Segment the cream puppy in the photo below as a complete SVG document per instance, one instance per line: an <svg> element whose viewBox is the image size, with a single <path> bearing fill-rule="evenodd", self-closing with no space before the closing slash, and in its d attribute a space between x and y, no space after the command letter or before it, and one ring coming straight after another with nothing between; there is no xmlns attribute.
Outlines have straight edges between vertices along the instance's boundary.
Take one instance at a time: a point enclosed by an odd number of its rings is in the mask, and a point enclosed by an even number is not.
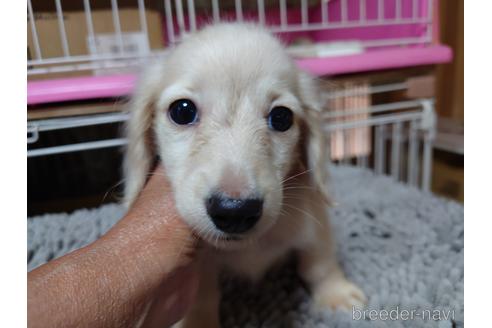
<svg viewBox="0 0 492 328"><path fill-rule="evenodd" d="M157 157L161 160L173 189L177 209L183 218L207 246L201 258L201 280L197 304L180 324L186 327L219 327L219 307L220 293L217 282L218 271L225 269L258 280L267 269L291 251L296 251L299 257L300 275L310 286L315 304L319 309L360 306L366 302L362 291L346 279L337 262L327 213L325 137L321 129L321 106L317 89L313 80L299 71L278 40L262 28L249 24L226 23L208 27L188 37L159 62L150 66L143 76L131 102L131 116L127 125L128 145L124 163L126 204L130 205L143 187Z"/></svg>

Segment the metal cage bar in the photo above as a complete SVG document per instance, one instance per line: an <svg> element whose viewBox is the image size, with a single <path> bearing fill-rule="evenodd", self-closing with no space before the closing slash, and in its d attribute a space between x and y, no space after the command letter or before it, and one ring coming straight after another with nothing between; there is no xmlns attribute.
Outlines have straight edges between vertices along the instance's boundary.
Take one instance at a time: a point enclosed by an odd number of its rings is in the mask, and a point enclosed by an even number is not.
<svg viewBox="0 0 492 328"><path fill-rule="evenodd" d="M182 1L180 0L175 0L176 14L179 32L179 36L182 37L186 32L184 15Z"/></svg>
<svg viewBox="0 0 492 328"><path fill-rule="evenodd" d="M28 0L27 5L28 3L28 13L30 24L31 32L35 49L36 59L41 60L42 58L41 48L40 47L38 35L35 22L35 19L32 7L31 0Z"/></svg>
<svg viewBox="0 0 492 328"><path fill-rule="evenodd" d="M342 130L342 164L346 164L345 165L349 164L349 154L350 154L348 150L349 148L349 142L350 138L349 133L349 129L346 129Z"/></svg>
<svg viewBox="0 0 492 328"><path fill-rule="evenodd" d="M417 121L411 120L409 126L409 136L408 157L407 176L407 180L409 184L415 186L417 185L418 167L418 150L417 129Z"/></svg>
<svg viewBox="0 0 492 328"><path fill-rule="evenodd" d="M110 113L112 114L95 115L91 115L86 117L82 117L53 119L39 120L28 123L28 129L34 129L39 132L45 131L49 131L73 128L106 124L113 123L125 122L128 118L128 114L124 113Z"/></svg>
<svg viewBox="0 0 492 328"><path fill-rule="evenodd" d="M402 0L396 0L395 11L395 18L396 20L400 20L402 17Z"/></svg>
<svg viewBox="0 0 492 328"><path fill-rule="evenodd" d="M117 139L112 139L75 144L58 146L37 149L27 150L27 158L35 157L67 153L81 151L98 149L115 147L120 146L127 144L126 139L120 138L115 138Z"/></svg>
<svg viewBox="0 0 492 328"><path fill-rule="evenodd" d="M235 7L236 19L240 22L244 21L243 20L242 0L241 2L241 0L235 0Z"/></svg>
<svg viewBox="0 0 492 328"><path fill-rule="evenodd" d="M89 42L95 43L96 41L92 16L91 6L90 5L90 1L88 0L84 0L84 10L87 28L89 40Z"/></svg>
<svg viewBox="0 0 492 328"><path fill-rule="evenodd" d="M399 179L400 173L400 162L401 140L401 128L402 122L398 122L392 125L392 131L391 146L392 144L391 153L391 174L394 179Z"/></svg>
<svg viewBox="0 0 492 328"><path fill-rule="evenodd" d="M432 138L430 132L426 132L424 137L423 150L423 163L422 176L422 180L421 184L424 191L429 191L430 187L432 168Z"/></svg>
<svg viewBox="0 0 492 328"><path fill-rule="evenodd" d="M281 28L284 29L286 28L288 23L287 20L287 11L286 0L280 0L280 14Z"/></svg>
<svg viewBox="0 0 492 328"><path fill-rule="evenodd" d="M342 23L346 23L348 20L348 7L347 0L340 0L341 2L341 21Z"/></svg>
<svg viewBox="0 0 492 328"><path fill-rule="evenodd" d="M374 166L376 174L383 174L385 170L385 140L384 136L385 130L383 125L379 125L381 126L376 126L375 130L374 147Z"/></svg>
<svg viewBox="0 0 492 328"><path fill-rule="evenodd" d="M64 23L63 18L63 12L60 0L55 0L56 10L57 14L58 26L61 40L63 52L65 57L69 57L70 55L69 46Z"/></svg>
<svg viewBox="0 0 492 328"><path fill-rule="evenodd" d="M307 0L301 0L301 21L303 26L307 26L309 24L308 9L308 5Z"/></svg>
<svg viewBox="0 0 492 328"><path fill-rule="evenodd" d="M214 22L216 23L220 21L219 6L218 0L212 0L212 4L213 18ZM176 0L178 1L180 0Z"/></svg>
<svg viewBox="0 0 492 328"><path fill-rule="evenodd" d="M377 17L378 21L383 22L385 18L384 1L385 0L378 0Z"/></svg>
<svg viewBox="0 0 492 328"><path fill-rule="evenodd" d="M168 40L171 44L175 42L174 26L173 21L173 17L171 0L164 0L165 13L166 19L166 25Z"/></svg>
<svg viewBox="0 0 492 328"><path fill-rule="evenodd" d="M428 10L427 16L430 21L432 21L433 15L433 10L434 2L431 0L427 0ZM428 42L430 42L432 41L433 33L433 29L432 24L427 24L427 38Z"/></svg>
<svg viewBox="0 0 492 328"><path fill-rule="evenodd" d="M321 17L322 25L325 26L329 23L328 16L328 6L327 1L323 0L319 0L321 1Z"/></svg>
<svg viewBox="0 0 492 328"><path fill-rule="evenodd" d="M360 14L360 20L363 22L365 22L367 18L366 5L366 1L368 0L360 0L359 4Z"/></svg>
<svg viewBox="0 0 492 328"><path fill-rule="evenodd" d="M419 1L417 0L412 0L412 17L415 19L419 17Z"/></svg>
<svg viewBox="0 0 492 328"><path fill-rule="evenodd" d="M124 46L122 33L118 6L117 0L111 0L111 8L112 12L113 24L116 36L118 47L121 53L125 52L124 51Z"/></svg>
<svg viewBox="0 0 492 328"><path fill-rule="evenodd" d="M258 20L261 25L265 25L266 20L265 11L265 5L264 0L257 0L258 10Z"/></svg>
<svg viewBox="0 0 492 328"><path fill-rule="evenodd" d="M142 32L148 40L149 39L148 34L148 27L147 22L145 5L144 0L138 0L138 7L139 13L140 27Z"/></svg>
<svg viewBox="0 0 492 328"><path fill-rule="evenodd" d="M190 30L191 32L195 32L197 28L196 19L196 15L194 3L194 0L189 0L187 1L188 9L189 22Z"/></svg>

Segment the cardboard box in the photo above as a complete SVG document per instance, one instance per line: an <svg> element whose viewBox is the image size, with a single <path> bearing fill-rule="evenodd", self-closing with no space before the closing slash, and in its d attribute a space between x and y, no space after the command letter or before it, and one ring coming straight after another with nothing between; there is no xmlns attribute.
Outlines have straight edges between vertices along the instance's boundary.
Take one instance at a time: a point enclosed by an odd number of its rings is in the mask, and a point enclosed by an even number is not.
<svg viewBox="0 0 492 328"><path fill-rule="evenodd" d="M113 23L112 11L108 9L98 9L92 11L92 18L94 29L95 40L90 40L84 11L64 11L63 18L70 56L75 56L105 53L117 53L119 49ZM156 10L146 9L148 40L141 31L140 21L138 8L119 8L119 16L124 47L127 52L140 53L150 50L162 49L164 45L163 31L160 13ZM34 16L41 53L43 59L63 57L64 55L58 20L56 12L35 12ZM28 32L28 57L35 60L36 56L29 18L27 22ZM64 76L73 76L88 75L87 71L81 72L68 72L60 74ZM45 78L49 75L29 75L30 79Z"/></svg>

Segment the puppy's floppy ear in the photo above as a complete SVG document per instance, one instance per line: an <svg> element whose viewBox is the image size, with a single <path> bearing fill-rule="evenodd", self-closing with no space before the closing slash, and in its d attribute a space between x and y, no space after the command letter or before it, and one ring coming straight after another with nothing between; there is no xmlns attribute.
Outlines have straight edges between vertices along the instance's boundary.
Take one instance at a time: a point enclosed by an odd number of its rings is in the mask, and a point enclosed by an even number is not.
<svg viewBox="0 0 492 328"><path fill-rule="evenodd" d="M129 118L125 126L125 132L128 142L125 152L123 165L124 187L124 194L123 201L124 205L128 207L133 203L145 184L150 172L154 165L156 158L156 147L154 143L153 123L154 113L154 103L156 96L155 91L159 85L161 68L160 70L158 65L150 65L152 72L149 68L143 73L132 97L128 105Z"/></svg>
<svg viewBox="0 0 492 328"><path fill-rule="evenodd" d="M313 183L316 186L326 202L331 204L326 185L328 157L327 156L327 137L322 128L322 114L323 106L321 100L321 95L319 87L313 78L302 72L299 72L299 94L304 113L304 121L302 141L302 160L306 168L310 171L310 175Z"/></svg>

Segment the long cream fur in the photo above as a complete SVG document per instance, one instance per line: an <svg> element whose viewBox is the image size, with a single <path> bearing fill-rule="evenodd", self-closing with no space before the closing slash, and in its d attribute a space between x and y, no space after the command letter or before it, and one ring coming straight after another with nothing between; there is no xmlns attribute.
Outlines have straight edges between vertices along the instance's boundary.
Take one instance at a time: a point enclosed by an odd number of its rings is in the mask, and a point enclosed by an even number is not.
<svg viewBox="0 0 492 328"><path fill-rule="evenodd" d="M178 211L191 228L209 245L202 255L202 280L196 304L180 325L187 327L219 327L218 308L220 294L217 285L217 275L220 270L226 269L258 280L266 270L292 250L300 255L300 275L311 287L315 305L319 308L363 306L365 297L361 290L346 279L337 262L326 209L328 196L326 190L326 142L321 127L321 106L315 80L299 71L278 40L260 27L246 24L225 23L209 27L188 37L162 60L151 65L143 75L131 103L131 117L127 126L128 146L124 162L125 188L125 203L130 206L144 185L156 158L162 162L172 187ZM211 192L223 185L238 193L256 192L264 196L263 215L255 227L240 240L228 240L226 235L214 227L206 212L204 201ZM182 98L189 98L198 106L200 118L198 124L191 126L179 126L170 121L167 108L174 101ZM268 129L266 118L271 107L280 105L292 109L295 117L294 125L288 130L281 133Z"/></svg>

